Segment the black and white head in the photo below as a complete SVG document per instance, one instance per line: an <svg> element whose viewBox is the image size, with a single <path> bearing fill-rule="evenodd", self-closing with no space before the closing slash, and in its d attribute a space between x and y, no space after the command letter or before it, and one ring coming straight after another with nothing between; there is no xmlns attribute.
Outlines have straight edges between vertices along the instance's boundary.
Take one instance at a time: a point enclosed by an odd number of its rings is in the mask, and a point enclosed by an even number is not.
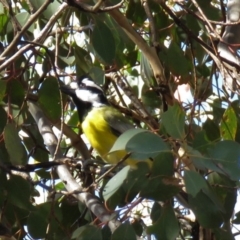
<svg viewBox="0 0 240 240"><path fill-rule="evenodd" d="M87 103L91 103L93 107L99 107L99 106L108 104L108 102L100 86L99 86L95 83L93 81L90 77L86 76L78 78L76 82L72 82L70 86L71 86L71 88L75 90L76 97L82 101Z"/></svg>
<svg viewBox="0 0 240 240"><path fill-rule="evenodd" d="M77 77L77 81L71 82L70 86L63 86L60 88L62 92L70 96L72 99L77 108L79 115L80 120L82 121L84 117L91 108L104 106L109 104L106 97L105 96L103 91L100 86L99 86L89 77L87 76Z"/></svg>
<svg viewBox="0 0 240 240"><path fill-rule="evenodd" d="M71 82L70 86L62 86L61 89L62 92L72 97L73 100L76 105L79 105L81 102L83 105L87 105L93 107L99 107L103 105L108 105L108 102L101 87L96 84L90 77L86 76L81 76L83 77L78 77L76 81L72 82Z"/></svg>

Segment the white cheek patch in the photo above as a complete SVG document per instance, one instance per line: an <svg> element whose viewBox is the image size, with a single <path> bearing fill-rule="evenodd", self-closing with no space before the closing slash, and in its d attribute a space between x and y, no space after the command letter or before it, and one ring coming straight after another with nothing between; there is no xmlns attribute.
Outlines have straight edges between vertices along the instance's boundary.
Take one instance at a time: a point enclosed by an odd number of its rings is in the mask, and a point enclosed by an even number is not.
<svg viewBox="0 0 240 240"><path fill-rule="evenodd" d="M75 92L77 97L81 100L87 102L95 103L100 101L98 94L90 92L89 90L83 89L77 89Z"/></svg>
<svg viewBox="0 0 240 240"><path fill-rule="evenodd" d="M78 87L78 86L77 82L72 82L71 81L70 86L72 89L77 89Z"/></svg>

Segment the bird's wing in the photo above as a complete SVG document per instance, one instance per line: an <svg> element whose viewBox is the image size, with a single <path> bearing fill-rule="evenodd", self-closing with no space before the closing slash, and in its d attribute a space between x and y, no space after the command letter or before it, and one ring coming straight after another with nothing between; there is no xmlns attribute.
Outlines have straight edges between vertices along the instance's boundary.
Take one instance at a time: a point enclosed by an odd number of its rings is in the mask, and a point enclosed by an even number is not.
<svg viewBox="0 0 240 240"><path fill-rule="evenodd" d="M117 110L112 107L109 107L104 114L104 118L106 122L108 122L109 125L114 135L119 136L124 132L130 129L134 128L134 127L129 121L126 117L125 117Z"/></svg>

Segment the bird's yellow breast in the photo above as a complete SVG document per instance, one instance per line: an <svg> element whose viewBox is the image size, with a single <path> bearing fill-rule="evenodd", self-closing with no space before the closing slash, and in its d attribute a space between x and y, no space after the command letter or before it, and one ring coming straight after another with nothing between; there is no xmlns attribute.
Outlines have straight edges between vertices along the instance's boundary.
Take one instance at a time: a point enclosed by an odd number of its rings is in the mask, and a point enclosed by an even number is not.
<svg viewBox="0 0 240 240"><path fill-rule="evenodd" d="M108 160L106 159L105 159L107 154L113 145L117 138L112 132L110 127L108 123L105 121L104 117L104 113L105 107L101 107L99 108L95 108L91 111L88 114L84 120L82 124L82 129L87 138L92 146L101 156L104 160Z"/></svg>
<svg viewBox="0 0 240 240"><path fill-rule="evenodd" d="M120 151L109 154L108 154L113 145L117 138L117 136L113 134L112 130L108 123L104 118L106 111L111 111L111 107L107 106L96 108L95 108L90 111L84 120L82 124L82 129L84 133L89 141L91 145L107 163L114 164L115 164L119 161L126 155L126 151ZM128 159L125 163L131 165L135 165L136 161L137 160L132 160ZM113 118L114 116L114 110L113 112Z"/></svg>
<svg viewBox="0 0 240 240"><path fill-rule="evenodd" d="M112 118L119 118L119 113L116 109L112 109L112 107L104 106L105 107L94 108L88 113L86 117L82 123L82 129L85 135L89 141L92 147L97 151L104 161L111 164L115 164L121 160L122 158L126 156L127 152L123 150L121 151L113 152L109 154L109 152L117 139L117 136L113 133L109 124L104 117L107 114L112 113ZM135 167L137 162L140 161L130 158L125 161L125 164ZM151 167L151 161L147 160Z"/></svg>

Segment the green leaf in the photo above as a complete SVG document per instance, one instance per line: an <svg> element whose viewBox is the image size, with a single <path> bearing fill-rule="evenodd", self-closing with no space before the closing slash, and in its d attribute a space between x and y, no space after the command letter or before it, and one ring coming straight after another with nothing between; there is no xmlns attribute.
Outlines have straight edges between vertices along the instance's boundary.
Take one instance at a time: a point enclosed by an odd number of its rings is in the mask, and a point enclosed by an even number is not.
<svg viewBox="0 0 240 240"><path fill-rule="evenodd" d="M0 135L2 133L4 129L7 122L7 114L5 110L0 106Z"/></svg>
<svg viewBox="0 0 240 240"><path fill-rule="evenodd" d="M187 76L191 70L191 62L187 60L187 59L180 47L175 41L171 41L169 48L164 51L163 50L160 54L160 57L164 63L168 66L170 70L174 75L181 76Z"/></svg>
<svg viewBox="0 0 240 240"><path fill-rule="evenodd" d="M9 164L11 164L9 155L5 145L5 142L4 141L0 141L0 156L1 162Z"/></svg>
<svg viewBox="0 0 240 240"><path fill-rule="evenodd" d="M93 47L100 59L101 60L108 65L112 64L114 60L115 56L116 49L115 44L115 40L113 36L111 31L104 22L98 21L97 21L94 27L94 29L92 33L91 39Z"/></svg>
<svg viewBox="0 0 240 240"><path fill-rule="evenodd" d="M165 204L162 208L160 217L153 225L148 227L147 229L147 233L150 234L154 234L154 236L158 239L170 240L174 239L178 236L179 232L179 225L172 207L171 204Z"/></svg>
<svg viewBox="0 0 240 240"><path fill-rule="evenodd" d="M84 240L102 240L101 230L95 226L91 225L86 225L79 228L78 228L73 232L72 237L71 239Z"/></svg>
<svg viewBox="0 0 240 240"><path fill-rule="evenodd" d="M4 34L5 32L5 28L6 24L8 21L8 15L1 11L0 16L0 34ZM0 4L2 5L1 2Z"/></svg>
<svg viewBox="0 0 240 240"><path fill-rule="evenodd" d="M4 7L2 3L0 3L0 14L4 14Z"/></svg>
<svg viewBox="0 0 240 240"><path fill-rule="evenodd" d="M88 52L84 49L76 45L75 44L74 51L76 62L76 68L77 76L80 76L89 73L90 67L92 65L92 61L90 56Z"/></svg>
<svg viewBox="0 0 240 240"><path fill-rule="evenodd" d="M142 88L141 97L142 101L146 107L147 106L148 106L152 108L159 108L160 105L161 107L161 100L155 91L150 91L148 86L145 83Z"/></svg>
<svg viewBox="0 0 240 240"><path fill-rule="evenodd" d="M154 223L160 218L162 210L162 207L160 203L158 202L154 202L153 206L152 207L150 216L153 223Z"/></svg>
<svg viewBox="0 0 240 240"><path fill-rule="evenodd" d="M24 89L20 81L14 79L7 82L7 95L9 95L4 98L5 103L6 102L8 102L10 98L11 105L12 104L16 104L16 105L21 107L23 103L25 95Z"/></svg>
<svg viewBox="0 0 240 240"><path fill-rule="evenodd" d="M57 0L53 0L51 4L49 4L43 13L43 14L46 19L50 19L56 12L56 11L60 5L60 4ZM31 3L34 7L34 9L39 9L45 2L45 0L31 0Z"/></svg>
<svg viewBox="0 0 240 240"><path fill-rule="evenodd" d="M69 204L69 199L65 198L61 201L61 207L60 207L62 218L62 222L61 222L65 227L67 229L70 231L72 223L81 215L81 212L80 212L77 204ZM84 222L83 219L82 221Z"/></svg>
<svg viewBox="0 0 240 240"><path fill-rule="evenodd" d="M234 109L230 106L224 113L220 126L220 130L222 139L227 140L234 140L236 135L237 129L237 118Z"/></svg>
<svg viewBox="0 0 240 240"><path fill-rule="evenodd" d="M89 74L96 83L100 85L103 85L104 83L105 74L102 68L94 66L90 69Z"/></svg>
<svg viewBox="0 0 240 240"><path fill-rule="evenodd" d="M209 156L214 164L215 167L211 169L213 170L229 177L230 179L235 180L239 180L240 176L240 146L237 142L226 140L228 141L222 141L217 143L213 148L209 150Z"/></svg>
<svg viewBox="0 0 240 240"><path fill-rule="evenodd" d="M201 30L199 25L198 23L198 19L194 16L191 15L191 14L187 14L184 16L186 19L186 23L189 28L194 34L198 34L200 30Z"/></svg>
<svg viewBox="0 0 240 240"><path fill-rule="evenodd" d="M188 148L188 155L191 159L196 167L201 169L204 170L209 169L217 172L229 177L232 180L238 180L240 177L240 169L239 165L240 157L240 144L237 144L239 143L233 141L227 140L228 141L223 141L219 142L215 145L208 149L208 153L205 155L200 154L199 152L189 147Z"/></svg>
<svg viewBox="0 0 240 240"><path fill-rule="evenodd" d="M48 77L43 83L39 91L39 98L38 103L39 101L40 106L46 115L52 122L56 122L60 119L61 115L60 97L59 88L58 84L56 79L52 77Z"/></svg>
<svg viewBox="0 0 240 240"><path fill-rule="evenodd" d="M102 229L102 239L107 240L111 240L111 236L112 234L110 228L109 229L108 225L105 225Z"/></svg>
<svg viewBox="0 0 240 240"><path fill-rule="evenodd" d="M78 203L78 214L79 212L81 213L85 213L84 216L83 220L85 221L83 222L91 222L92 220L92 214L90 210L88 208L88 210L85 214L86 208L86 204L80 201ZM70 201L68 200L67 200L68 202Z"/></svg>
<svg viewBox="0 0 240 240"><path fill-rule="evenodd" d="M153 86L155 84L153 83L155 82L151 81L154 75L154 74L148 59L147 59L143 53L141 55L140 62L140 66L141 76L145 84L149 87L149 86Z"/></svg>
<svg viewBox="0 0 240 240"><path fill-rule="evenodd" d="M44 145L43 143L42 145L42 140L38 135L34 140L37 141L38 145L36 147L36 142L34 142L33 143L33 139L29 137L30 138L24 138L23 140L24 144L29 152L31 153L31 156L35 161L40 162L47 162L49 159L49 154L47 150Z"/></svg>
<svg viewBox="0 0 240 240"><path fill-rule="evenodd" d="M48 203L45 203L38 205L34 211L29 215L28 220L28 224L27 222L28 227L28 231L32 238L44 238L46 234L46 230L48 225L48 220L49 214L51 210L51 206L50 202L46 202Z"/></svg>
<svg viewBox="0 0 240 240"><path fill-rule="evenodd" d="M208 175L207 181L209 182L209 183L214 193L220 200L223 206L225 211L224 211L223 215L225 222L228 222L231 217L232 217L232 213L234 212L234 208L237 200L237 185L235 181L232 181L227 177L221 174L215 173L217 172L213 172Z"/></svg>
<svg viewBox="0 0 240 240"><path fill-rule="evenodd" d="M182 109L178 104L173 105L175 106L169 106L168 110L162 114L162 123L164 127L169 135L175 138L183 139L185 136L184 125L185 127L185 113Z"/></svg>
<svg viewBox="0 0 240 240"><path fill-rule="evenodd" d="M105 186L103 190L103 197L106 202L112 195L113 195L117 192L122 185L128 174L130 170L130 166L125 166L124 168L111 178Z"/></svg>
<svg viewBox="0 0 240 240"><path fill-rule="evenodd" d="M140 162L129 171L128 175L123 184L122 187L125 193L125 197L124 201L127 202L131 202L137 195L140 191L142 191L148 182L148 176L150 171L151 171L147 162Z"/></svg>
<svg viewBox="0 0 240 240"><path fill-rule="evenodd" d="M30 14L27 12L22 12L18 13L15 17L16 17L18 22L19 22L22 27L26 24L30 17ZM32 24L28 29L28 31L33 32L34 30L34 24Z"/></svg>
<svg viewBox="0 0 240 240"><path fill-rule="evenodd" d="M140 237L143 233L143 226L141 218L140 220L136 219L134 219L134 220L131 224L132 228L133 227L136 234L136 235Z"/></svg>
<svg viewBox="0 0 240 240"><path fill-rule="evenodd" d="M186 147L187 151L187 155L189 158L189 160L193 162L193 163L198 169L205 170L208 168L214 168L214 163L208 158L204 156L198 151L188 146Z"/></svg>
<svg viewBox="0 0 240 240"><path fill-rule="evenodd" d="M203 125L203 129L205 130L207 136L210 141L215 141L219 139L220 139L220 130L218 124L217 124L212 120L208 118L207 121L205 121Z"/></svg>
<svg viewBox="0 0 240 240"><path fill-rule="evenodd" d="M44 144L44 142L42 136L39 131L36 124L34 120L30 115L27 120L24 121L25 126L24 126L23 130L27 132L29 136L27 137L23 137L23 141L26 148L32 158L38 162L47 162L49 159L49 153Z"/></svg>
<svg viewBox="0 0 240 240"><path fill-rule="evenodd" d="M12 175L10 179L7 181L6 186L7 193L8 199L12 204L20 208L22 208L27 210L31 210L34 208L33 207L30 202L30 194L31 192L30 185L26 180L19 176L13 175Z"/></svg>
<svg viewBox="0 0 240 240"><path fill-rule="evenodd" d="M208 140L205 130L203 130L195 134L192 144L192 147L197 150L201 152L207 152L209 147L212 143Z"/></svg>
<svg viewBox="0 0 240 240"><path fill-rule="evenodd" d="M45 238L46 236L47 227L49 226L50 230L52 231L56 230L55 226L53 226L57 223L58 225L59 223L62 219L62 215L59 208L57 204L55 204L55 205L50 202L46 202L36 206L34 211L32 211L27 220L28 231L30 234L34 239Z"/></svg>
<svg viewBox="0 0 240 240"><path fill-rule="evenodd" d="M24 165L26 164L28 160L26 151L18 134L18 131L14 124L9 123L11 124L7 124L4 130L4 135L5 145L7 150L10 157L10 160L13 165Z"/></svg>
<svg viewBox="0 0 240 240"><path fill-rule="evenodd" d="M184 175L184 180L186 188L188 194L190 194L194 197L196 196L199 191L205 188L208 188L207 182L206 181L200 174L196 172L190 171L185 170Z"/></svg>
<svg viewBox="0 0 240 240"><path fill-rule="evenodd" d="M165 201L171 198L181 191L181 186L178 179L168 176L163 176L159 175L159 176L150 177L148 181L145 182L145 184L142 184L140 195L142 197L150 199L157 201Z"/></svg>
<svg viewBox="0 0 240 240"><path fill-rule="evenodd" d="M71 128L75 127L73 128L78 128L78 126L80 123L79 122L79 118L77 110L76 112L75 110L69 119L68 123L67 121L68 126L73 127Z"/></svg>
<svg viewBox="0 0 240 240"><path fill-rule="evenodd" d="M129 19L135 24L142 26L143 23L146 19L146 14L142 5L140 1L129 1L128 7L127 8L126 15L127 19Z"/></svg>
<svg viewBox="0 0 240 240"><path fill-rule="evenodd" d="M217 8L211 5L211 1L206 1L204 2L200 0L197 1L199 5L203 12L209 20L213 20L217 21L221 19L221 15ZM205 30L205 25L204 28Z"/></svg>
<svg viewBox="0 0 240 240"><path fill-rule="evenodd" d="M220 226L223 222L223 218L222 213L223 213L219 208L206 194L201 191L200 190L194 198L190 194L189 197L189 204L197 219L202 227L211 228L216 228Z"/></svg>
<svg viewBox="0 0 240 240"><path fill-rule="evenodd" d="M161 175L164 176L172 176L174 173L174 162L175 160L171 152L163 152L159 154L154 158L152 169L151 172L151 176L157 176Z"/></svg>
<svg viewBox="0 0 240 240"><path fill-rule="evenodd" d="M122 224L113 232L111 240L135 240L137 239L136 234L133 227L127 222L126 222Z"/></svg>
<svg viewBox="0 0 240 240"><path fill-rule="evenodd" d="M215 239L220 240L236 240L235 235L232 230L232 223L231 225L227 223L223 226L223 227L215 229L214 230L213 232L214 234Z"/></svg>
<svg viewBox="0 0 240 240"><path fill-rule="evenodd" d="M58 66L61 68L65 68L71 66L75 64L75 59L74 52L69 52L69 46L65 43L64 43L58 46L58 56L57 54L58 60ZM55 56L55 52L50 52L52 53L52 57Z"/></svg>
<svg viewBox="0 0 240 240"><path fill-rule="evenodd" d="M6 90L7 85L7 81L5 81L1 80L0 83L0 102L3 100Z"/></svg>
<svg viewBox="0 0 240 240"><path fill-rule="evenodd" d="M151 157L153 158L157 156L159 153L163 152L170 151L170 149L168 145L162 140L162 138L157 135L145 130L141 129L130 129L122 134L116 141L111 149L109 153L111 153L117 151L126 150L126 152L130 152L132 153L130 157L133 159L144 160Z"/></svg>
<svg viewBox="0 0 240 240"><path fill-rule="evenodd" d="M146 162L138 162L133 168L129 166L127 166L124 168L109 180L107 184L104 186L102 195L107 201L108 208L113 209L117 206L123 206L127 203L130 203L144 187L148 182L148 177L150 170L149 164Z"/></svg>

